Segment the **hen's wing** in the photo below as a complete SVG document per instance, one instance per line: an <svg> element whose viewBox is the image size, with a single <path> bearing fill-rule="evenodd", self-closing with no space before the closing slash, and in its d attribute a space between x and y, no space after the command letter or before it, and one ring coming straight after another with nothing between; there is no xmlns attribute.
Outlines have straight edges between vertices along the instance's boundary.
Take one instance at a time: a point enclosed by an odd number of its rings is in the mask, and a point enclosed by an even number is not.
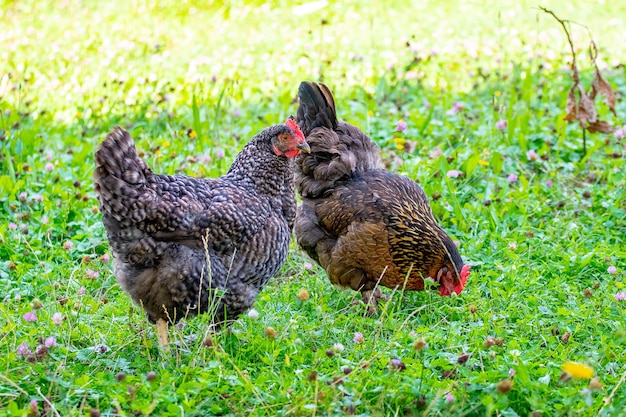
<svg viewBox="0 0 626 417"><path fill-rule="evenodd" d="M297 242L324 267L333 283L357 289L370 289L380 280L381 285L389 287L402 286L410 268L427 264L428 248L422 248L420 244L430 239L430 234L436 234L439 229L434 221L426 197L420 187L411 179L379 170L374 170L355 177L352 181L335 188L322 199L304 201L296 223ZM420 280L411 285L416 288L424 285Z"/></svg>
<svg viewBox="0 0 626 417"><path fill-rule="evenodd" d="M327 271L330 280L334 284L355 289L372 288L376 281L369 278L375 274L368 272L369 257L375 257L383 263L389 263L390 257L388 246L380 241L386 241L386 223L376 197L368 191L362 182L356 181L336 188L323 199L305 199L296 218L295 232L298 244Z"/></svg>
<svg viewBox="0 0 626 417"><path fill-rule="evenodd" d="M154 182L154 186L150 192L155 198L155 203L151 206L145 221L145 230L155 230L151 233L156 240L177 242L196 249L203 248L206 241L210 249L219 252L238 246L242 242L247 240L261 229L268 219L271 210L266 200L253 193L250 189L237 187L233 183L220 178L212 181L200 180L189 177L170 177L164 181L156 181L157 177ZM172 183L177 185L179 192L163 191L172 189ZM189 189L195 186L193 196L188 196ZM168 197L164 198L167 192Z"/></svg>
<svg viewBox="0 0 626 417"><path fill-rule="evenodd" d="M206 180L183 176L173 176L154 174L138 156L130 134L120 128L115 128L102 143L96 153L96 168L94 178L104 222L112 247L121 255L123 260L132 263L148 263L161 254L168 244L175 242L197 249L203 248L206 242L211 250L218 252L233 248L257 232L267 220L270 210L266 201L246 188L237 187L233 182L224 179Z"/></svg>

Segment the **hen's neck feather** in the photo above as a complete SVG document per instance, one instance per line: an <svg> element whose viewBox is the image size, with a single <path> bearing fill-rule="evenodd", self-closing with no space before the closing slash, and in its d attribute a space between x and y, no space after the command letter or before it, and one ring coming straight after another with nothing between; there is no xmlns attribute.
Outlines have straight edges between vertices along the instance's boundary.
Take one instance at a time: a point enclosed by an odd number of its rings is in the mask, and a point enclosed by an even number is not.
<svg viewBox="0 0 626 417"><path fill-rule="evenodd" d="M276 196L286 193L294 193L293 176L293 161L285 157L274 154L270 144L266 141L262 141L260 137L256 137L247 144L237 156L231 166L227 175L237 178L243 181L248 181L253 184L257 192L270 196Z"/></svg>

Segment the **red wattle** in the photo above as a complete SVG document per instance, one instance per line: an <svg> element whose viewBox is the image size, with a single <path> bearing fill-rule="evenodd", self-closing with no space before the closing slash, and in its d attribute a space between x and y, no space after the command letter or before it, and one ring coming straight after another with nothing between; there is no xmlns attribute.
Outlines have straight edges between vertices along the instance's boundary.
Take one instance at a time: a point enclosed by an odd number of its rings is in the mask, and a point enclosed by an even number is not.
<svg viewBox="0 0 626 417"><path fill-rule="evenodd" d="M468 277L470 274L470 264L465 264L462 268L460 272L460 283L456 285L452 290L458 295L461 293L467 283ZM441 286L439 289L440 296L447 296L451 295L445 287Z"/></svg>

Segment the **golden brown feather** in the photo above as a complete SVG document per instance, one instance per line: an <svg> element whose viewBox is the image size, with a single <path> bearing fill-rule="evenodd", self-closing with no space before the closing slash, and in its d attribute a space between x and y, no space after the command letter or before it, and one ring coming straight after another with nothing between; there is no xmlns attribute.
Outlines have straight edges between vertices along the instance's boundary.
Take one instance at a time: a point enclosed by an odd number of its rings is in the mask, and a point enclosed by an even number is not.
<svg viewBox="0 0 626 417"><path fill-rule="evenodd" d="M301 154L296 160L296 186L302 198L302 205L298 208L294 230L299 245L327 271L330 281L334 284L360 291L372 311L376 308L375 298L370 298L378 285L411 290L424 290L424 278L431 278L439 284L440 294L460 293L469 273L469 266L465 266L454 243L437 223L431 211L427 197L417 183L406 177L391 173L383 169L378 146L357 127L337 121L334 97L324 84L302 82L299 89L300 103L297 114L297 120L311 148L311 154Z"/></svg>

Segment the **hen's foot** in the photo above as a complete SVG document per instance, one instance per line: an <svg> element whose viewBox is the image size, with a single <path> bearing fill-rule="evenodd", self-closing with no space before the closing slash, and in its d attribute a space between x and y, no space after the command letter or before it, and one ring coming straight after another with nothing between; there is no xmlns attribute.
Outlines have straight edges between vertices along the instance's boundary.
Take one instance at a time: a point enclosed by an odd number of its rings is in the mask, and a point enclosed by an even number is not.
<svg viewBox="0 0 626 417"><path fill-rule="evenodd" d="M361 291L362 295L363 302L367 305L367 315L371 317L377 314L379 310L378 303L379 301L383 301L388 300L388 297L381 292L379 288L372 290L367 290Z"/></svg>
<svg viewBox="0 0 626 417"><path fill-rule="evenodd" d="M168 323L164 319L160 318L156 320L156 328L157 336L159 347L165 351L169 351L169 334Z"/></svg>

